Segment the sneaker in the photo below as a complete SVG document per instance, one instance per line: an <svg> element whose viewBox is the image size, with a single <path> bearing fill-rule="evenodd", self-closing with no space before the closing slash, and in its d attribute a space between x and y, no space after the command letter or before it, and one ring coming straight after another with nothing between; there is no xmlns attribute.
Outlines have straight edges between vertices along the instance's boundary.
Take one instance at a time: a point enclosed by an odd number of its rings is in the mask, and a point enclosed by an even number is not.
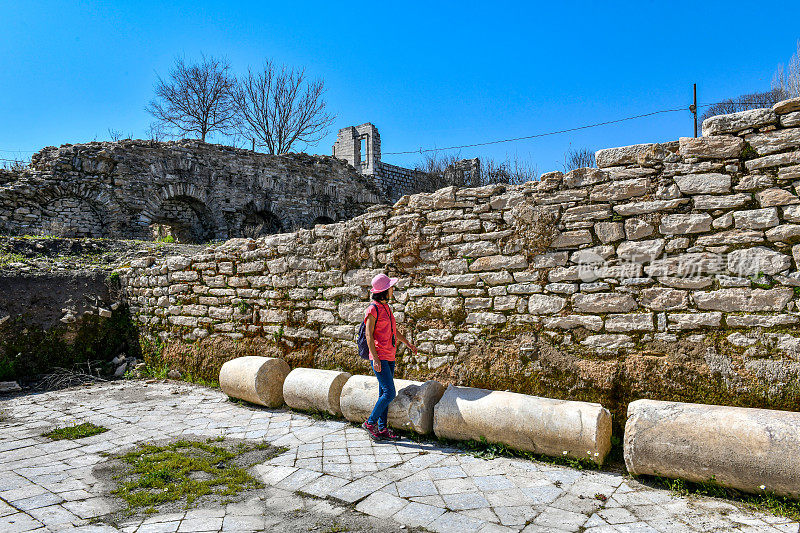
<svg viewBox="0 0 800 533"><path fill-rule="evenodd" d="M378 441L382 439L379 433L377 426L366 421L361 425L370 435L373 440Z"/></svg>
<svg viewBox="0 0 800 533"><path fill-rule="evenodd" d="M399 440L400 436L396 434L387 427L387 428L382 429L378 430L378 434L381 438L391 440Z"/></svg>

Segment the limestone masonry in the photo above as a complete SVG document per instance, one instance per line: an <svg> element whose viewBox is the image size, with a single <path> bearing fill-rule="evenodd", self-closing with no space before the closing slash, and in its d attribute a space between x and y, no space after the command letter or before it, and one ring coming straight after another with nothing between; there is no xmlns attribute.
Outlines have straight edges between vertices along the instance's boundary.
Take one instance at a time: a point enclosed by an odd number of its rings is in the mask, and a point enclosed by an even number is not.
<svg viewBox="0 0 800 533"><path fill-rule="evenodd" d="M363 212L368 206L384 202L383 196L375 185L344 162L331 157L294 154L274 156L191 140L164 143L136 140L47 147L33 156L30 169L22 172L0 171L0 232L8 234L45 234L76 237L149 238L171 236L182 242L196 242L293 230L350 218Z"/></svg>
<svg viewBox="0 0 800 533"><path fill-rule="evenodd" d="M405 196L393 206L374 206L353 220L253 240L235 239L192 256L139 260L120 272L132 310L142 325L179 348L170 352L178 363L212 375L231 354L219 348L226 342L262 343L296 366L359 370L353 335L363 316L369 282L378 271L401 277L395 304L398 321L420 348L419 355L401 354L398 376L602 403L620 418L629 400L641 397L800 410L799 364L800 206L796 185L800 179L800 99L766 109L707 119L703 138L601 150L596 155L599 167L544 174L541 180L513 187L496 185L471 189L446 188L434 193ZM212 339L220 339L211 354L199 355Z"/></svg>

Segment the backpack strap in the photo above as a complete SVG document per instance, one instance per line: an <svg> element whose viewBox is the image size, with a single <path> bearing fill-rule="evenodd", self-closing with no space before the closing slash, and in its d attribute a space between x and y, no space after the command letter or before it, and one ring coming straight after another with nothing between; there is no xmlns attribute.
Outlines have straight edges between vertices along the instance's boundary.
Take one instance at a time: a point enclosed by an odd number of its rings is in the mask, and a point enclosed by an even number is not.
<svg viewBox="0 0 800 533"><path fill-rule="evenodd" d="M376 311L376 326L379 315L379 307L375 301L372 301L370 305L370 307L374 307ZM366 318L365 316L364 323L366 323Z"/></svg>

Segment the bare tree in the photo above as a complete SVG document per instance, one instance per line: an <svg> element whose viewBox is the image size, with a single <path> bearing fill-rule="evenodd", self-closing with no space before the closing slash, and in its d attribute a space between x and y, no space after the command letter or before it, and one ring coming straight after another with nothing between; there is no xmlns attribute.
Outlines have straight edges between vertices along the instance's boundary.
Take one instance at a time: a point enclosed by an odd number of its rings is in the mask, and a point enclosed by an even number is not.
<svg viewBox="0 0 800 533"><path fill-rule="evenodd" d="M505 161L499 161L489 158L485 158L481 159L481 184L504 184L515 185L537 180L538 172L537 166L529 160L523 160L516 154L513 159L507 157Z"/></svg>
<svg viewBox="0 0 800 533"><path fill-rule="evenodd" d="M779 90L788 98L800 97L800 40L798 40L796 53L790 59L785 71L783 64L779 65L772 82L773 90Z"/></svg>
<svg viewBox="0 0 800 533"><path fill-rule="evenodd" d="M425 173L423 179L419 179L415 189L419 192L431 192L447 186L466 187L478 187L490 184L508 184L513 185L538 180L537 166L528 160L523 160L516 155L512 159L507 157L505 161L500 161L490 158L480 158L478 168L473 167L471 160L462 159L459 153L446 155L438 151L423 153L423 159L415 166L416 170Z"/></svg>
<svg viewBox="0 0 800 533"><path fill-rule="evenodd" d="M710 117L719 115L728 114L754 109L770 107L776 103L787 98L787 93L781 87L776 87L768 91L744 94L734 98L721 101L708 107L699 119L704 120Z"/></svg>
<svg viewBox="0 0 800 533"><path fill-rule="evenodd" d="M270 61L266 61L262 70L255 72L249 69L247 75L239 80L233 93L233 100L240 119L241 134L249 138L255 138L258 145L266 148L270 154L286 154L297 142L315 146L327 133L327 129L336 117L327 113L323 97L325 89L323 80L307 80L304 69L293 69L284 65L279 67Z"/></svg>
<svg viewBox="0 0 800 533"><path fill-rule="evenodd" d="M579 168L596 167L595 153L587 148L571 149L564 154L563 172L566 173Z"/></svg>
<svg viewBox="0 0 800 533"><path fill-rule="evenodd" d="M235 108L231 96L235 83L235 77L229 74L230 66L228 60L202 56L200 62L188 64L181 58L176 59L175 66L171 69L167 81L159 77L155 88L156 96L145 109L163 126L177 131L179 136L197 135L204 143L208 134L214 132L226 133L232 130L236 117Z"/></svg>

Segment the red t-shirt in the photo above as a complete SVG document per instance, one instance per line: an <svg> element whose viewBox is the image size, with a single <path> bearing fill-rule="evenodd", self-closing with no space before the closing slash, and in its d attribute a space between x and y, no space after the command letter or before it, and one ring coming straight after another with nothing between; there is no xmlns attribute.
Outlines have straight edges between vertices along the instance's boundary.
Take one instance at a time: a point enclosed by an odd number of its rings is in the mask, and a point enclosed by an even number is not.
<svg viewBox="0 0 800 533"><path fill-rule="evenodd" d="M370 314L377 317L373 334L377 353L380 360L395 361L396 347L392 345L392 340L393 332L396 332L396 327L395 318L388 304L381 302L372 302L366 311L364 319L365 321ZM371 351L369 360L373 359ZM377 306L380 311L375 311Z"/></svg>

